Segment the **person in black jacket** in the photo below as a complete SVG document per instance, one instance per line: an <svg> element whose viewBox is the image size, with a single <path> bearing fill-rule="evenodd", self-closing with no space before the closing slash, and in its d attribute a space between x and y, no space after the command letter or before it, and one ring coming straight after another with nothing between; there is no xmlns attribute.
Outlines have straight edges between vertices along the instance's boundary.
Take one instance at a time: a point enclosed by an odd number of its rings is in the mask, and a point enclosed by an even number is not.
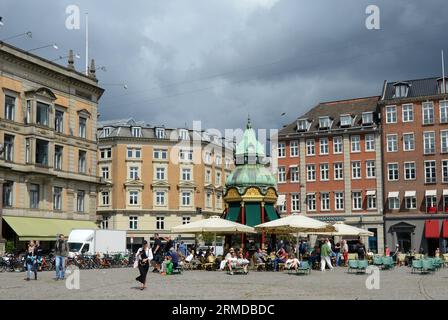
<svg viewBox="0 0 448 320"><path fill-rule="evenodd" d="M26 255L25 256L27 275L26 280L29 281L31 277L32 272L34 272L34 279L37 280L37 253L36 246L34 241L30 241L30 242L26 251Z"/></svg>

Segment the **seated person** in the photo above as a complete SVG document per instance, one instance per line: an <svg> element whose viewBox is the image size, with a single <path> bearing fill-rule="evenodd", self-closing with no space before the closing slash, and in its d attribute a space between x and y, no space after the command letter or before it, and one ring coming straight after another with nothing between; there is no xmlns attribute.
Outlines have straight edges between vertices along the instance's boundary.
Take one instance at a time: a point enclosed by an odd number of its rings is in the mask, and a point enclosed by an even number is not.
<svg viewBox="0 0 448 320"><path fill-rule="evenodd" d="M282 248L279 249L277 253L277 256L274 261L274 271L278 271L279 262L280 263L285 263L287 259L287 255L285 250Z"/></svg>
<svg viewBox="0 0 448 320"><path fill-rule="evenodd" d="M179 261L179 256L177 252L176 252L174 248L171 248L169 254L170 255L174 270L175 269L178 267Z"/></svg>
<svg viewBox="0 0 448 320"><path fill-rule="evenodd" d="M165 271L166 269L166 275L171 275L173 272L174 267L171 255L167 255L166 257L167 257L166 267Z"/></svg>
<svg viewBox="0 0 448 320"><path fill-rule="evenodd" d="M266 262L266 260L263 254L261 249L259 247L256 252L254 254L255 262L258 264L262 264Z"/></svg>
<svg viewBox="0 0 448 320"><path fill-rule="evenodd" d="M230 258L225 261L227 261L227 265L229 269L230 274L234 275L233 274L233 267L234 269L237 265L237 263L238 257L237 259L237 254L233 251Z"/></svg>
<svg viewBox="0 0 448 320"><path fill-rule="evenodd" d="M164 257L164 261L162 262L161 267L160 273L161 275L165 275L166 273L166 269L168 264L173 262L171 262L171 257L169 253L166 253Z"/></svg>
<svg viewBox="0 0 448 320"><path fill-rule="evenodd" d="M286 269L290 270L292 269L297 270L300 265L300 261L296 257L294 254L290 254L289 256L288 254L288 259L286 260L285 265Z"/></svg>
<svg viewBox="0 0 448 320"><path fill-rule="evenodd" d="M249 260L245 258L242 251L240 251L238 255L237 261L237 265L243 267L244 272L246 273L248 272Z"/></svg>
<svg viewBox="0 0 448 320"><path fill-rule="evenodd" d="M228 263L229 259L233 258L232 257L233 252L234 254L234 249L232 248L230 248L228 253L226 255L222 260L220 264L220 270L224 270L225 267Z"/></svg>

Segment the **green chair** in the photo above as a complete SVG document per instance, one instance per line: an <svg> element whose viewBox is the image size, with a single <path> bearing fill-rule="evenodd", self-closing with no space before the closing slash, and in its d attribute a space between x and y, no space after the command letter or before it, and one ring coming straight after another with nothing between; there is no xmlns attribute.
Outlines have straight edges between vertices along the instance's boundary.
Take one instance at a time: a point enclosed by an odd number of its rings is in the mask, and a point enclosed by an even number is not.
<svg viewBox="0 0 448 320"><path fill-rule="evenodd" d="M433 272L435 271L435 267L432 260L430 259L423 259L422 262L422 272L428 273L429 272Z"/></svg>
<svg viewBox="0 0 448 320"><path fill-rule="evenodd" d="M416 259L412 260L412 268L411 272L414 273L417 271L421 273L423 270L423 260L414 260Z"/></svg>
<svg viewBox="0 0 448 320"><path fill-rule="evenodd" d="M353 270L357 271L358 269L358 261L356 260L349 260L348 263L348 271L349 273Z"/></svg>
<svg viewBox="0 0 448 320"><path fill-rule="evenodd" d="M373 265L378 266L382 266L383 264L383 260L381 256L374 256L373 259Z"/></svg>
<svg viewBox="0 0 448 320"><path fill-rule="evenodd" d="M308 261L302 261L300 264L300 265L297 270L297 273L308 274L312 273L311 272L311 267Z"/></svg>
<svg viewBox="0 0 448 320"><path fill-rule="evenodd" d="M368 266L368 261L366 260L360 260L356 261L358 262L358 268L357 272L365 273Z"/></svg>
<svg viewBox="0 0 448 320"><path fill-rule="evenodd" d="M384 269L388 270L394 268L394 262L392 258L393 257L387 256L383 257L382 256L383 268Z"/></svg>
<svg viewBox="0 0 448 320"><path fill-rule="evenodd" d="M433 264L436 270L438 270L443 266L443 262L441 258L433 258Z"/></svg>

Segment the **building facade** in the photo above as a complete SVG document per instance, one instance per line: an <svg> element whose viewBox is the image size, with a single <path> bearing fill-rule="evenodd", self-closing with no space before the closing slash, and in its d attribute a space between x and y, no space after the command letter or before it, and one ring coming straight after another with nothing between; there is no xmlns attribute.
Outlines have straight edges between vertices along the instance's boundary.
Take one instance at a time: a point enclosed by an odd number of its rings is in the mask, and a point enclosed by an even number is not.
<svg viewBox="0 0 448 320"><path fill-rule="evenodd" d="M140 246L143 239L149 240L154 233L158 233L162 236L171 236L170 228L214 215L219 215L224 211L223 190L226 178L233 166L233 156L231 148L220 139L203 132L180 128L166 128L162 126L151 126L143 122L128 119L126 120L102 122L98 129L99 151L98 171L106 184L98 193L98 214L101 220L101 228L126 230L128 235L128 247Z"/></svg>
<svg viewBox="0 0 448 320"><path fill-rule="evenodd" d="M370 97L321 103L278 132L278 142L273 151L277 160L277 178L279 198L278 211L285 214L301 212L311 217L332 223L339 221L369 230L374 233L373 237L366 238L365 242L373 252L384 252L382 205L381 137L377 107L378 97Z"/></svg>
<svg viewBox="0 0 448 320"><path fill-rule="evenodd" d="M2 201L2 209L0 221L0 238L10 240L20 247L18 242L34 239L44 241L56 240L57 233L67 233L71 228L82 227L94 227L96 219L97 188L100 182L97 172L97 143L96 139L97 105L103 91L98 85L93 69L88 76L75 71L71 54L68 67L64 67L1 42L0 49L0 142L2 146L2 155L0 161L0 173Z"/></svg>
<svg viewBox="0 0 448 320"><path fill-rule="evenodd" d="M446 249L448 233L448 104L446 91L442 86L447 83L440 78L429 78L415 80L395 82L385 82L381 99L379 103L381 110L382 138L383 150L385 228L387 243L391 246L398 244L405 252L423 249L425 253L432 255L437 248Z"/></svg>

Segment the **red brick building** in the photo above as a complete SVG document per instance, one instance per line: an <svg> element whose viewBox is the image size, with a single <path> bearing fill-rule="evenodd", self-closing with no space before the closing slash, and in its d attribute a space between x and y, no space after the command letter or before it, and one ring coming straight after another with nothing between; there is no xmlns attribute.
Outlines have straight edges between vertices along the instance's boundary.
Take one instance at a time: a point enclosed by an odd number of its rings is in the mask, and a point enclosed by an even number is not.
<svg viewBox="0 0 448 320"><path fill-rule="evenodd" d="M392 247L398 244L405 251L418 251L422 248L424 252L433 255L436 248L445 249L448 236L448 108L447 95L443 89L444 80L436 78L423 79L395 82L385 82L382 95L380 101L383 153L385 230L387 243Z"/></svg>
<svg viewBox="0 0 448 320"><path fill-rule="evenodd" d="M368 238L368 246L375 252L383 252L382 185L381 158L381 139L377 109L378 97L370 97L320 103L279 132L277 148L277 177L279 197L285 199L284 204L278 207L279 211L285 213L302 212L313 217L331 222L341 221L373 231L375 236Z"/></svg>

